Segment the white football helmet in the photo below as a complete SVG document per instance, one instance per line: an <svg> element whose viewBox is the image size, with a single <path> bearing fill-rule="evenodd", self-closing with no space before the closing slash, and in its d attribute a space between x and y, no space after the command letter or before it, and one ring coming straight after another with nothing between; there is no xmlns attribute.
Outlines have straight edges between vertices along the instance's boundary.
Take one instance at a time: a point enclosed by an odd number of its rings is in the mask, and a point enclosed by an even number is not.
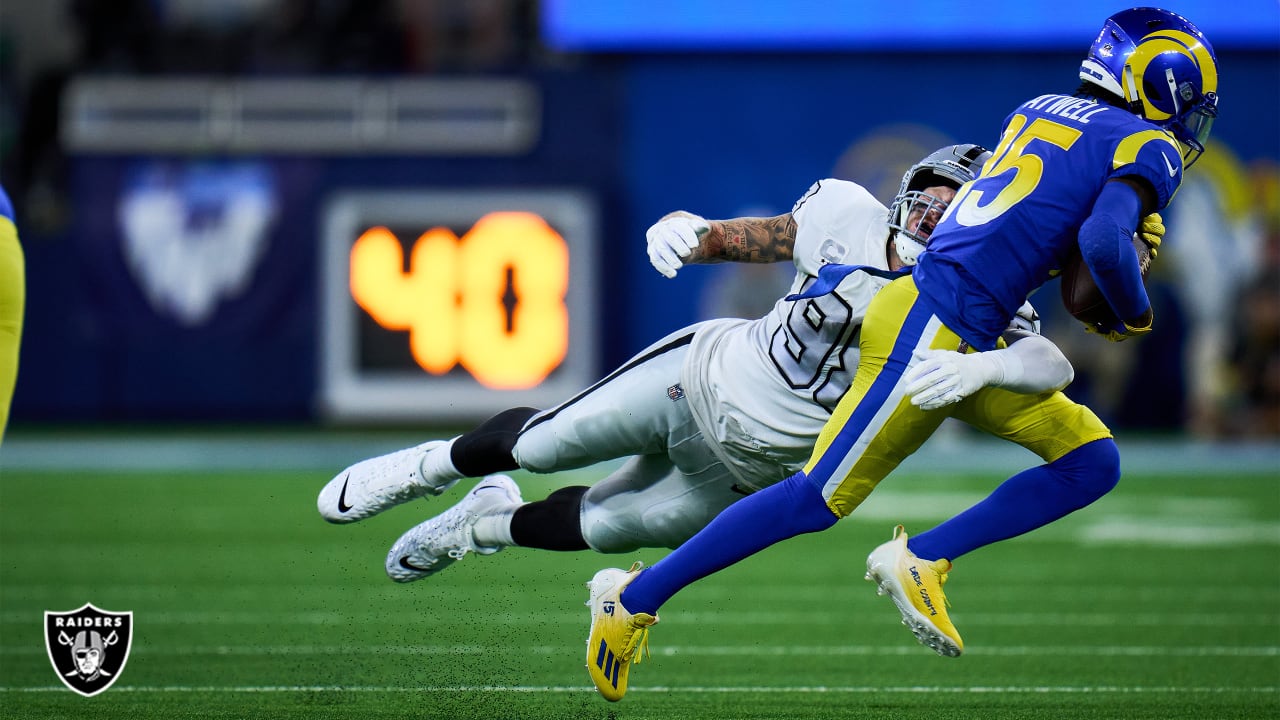
<svg viewBox="0 0 1280 720"><path fill-rule="evenodd" d="M944 147L932 153L909 169L904 175L897 195L890 206L888 224L899 258L907 265L914 265L928 243L928 234L907 227L908 216L913 208L920 207L927 212L931 210L945 211L947 203L923 192L924 188L942 185L958 188L976 177L992 153L982 146L971 144L958 144Z"/></svg>

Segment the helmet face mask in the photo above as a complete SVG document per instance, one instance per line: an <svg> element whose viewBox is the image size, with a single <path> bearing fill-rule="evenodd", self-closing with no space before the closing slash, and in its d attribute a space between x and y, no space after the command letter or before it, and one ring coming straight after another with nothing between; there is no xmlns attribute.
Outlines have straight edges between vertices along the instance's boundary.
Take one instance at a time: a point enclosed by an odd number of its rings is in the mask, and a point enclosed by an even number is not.
<svg viewBox="0 0 1280 720"><path fill-rule="evenodd" d="M937 197L922 190L911 190L897 197L891 210L889 224L899 258L907 265L914 265L918 257L926 248L933 228L949 204L949 200ZM927 187L934 187L941 183L930 183Z"/></svg>
<svg viewBox="0 0 1280 720"><path fill-rule="evenodd" d="M1174 13L1156 8L1132 8L1109 17L1080 68L1080 78L1124 100L1132 112L1171 133L1183 148L1184 166L1189 167L1201 154L1217 113L1217 69L1216 56L1206 37L1189 21Z"/></svg>
<svg viewBox="0 0 1280 720"><path fill-rule="evenodd" d="M958 190L961 186L977 177L983 165L991 156L991 152L978 145L963 144L942 147L911 167L903 176L898 193L890 206L887 224L898 256L905 265L914 265L919 255L925 251L933 228L950 202L950 198L943 199L924 192L926 188L943 186ZM919 216L919 221L912 222L913 212Z"/></svg>
<svg viewBox="0 0 1280 720"><path fill-rule="evenodd" d="M1188 167L1195 162L1203 152L1214 121L1217 116L1217 92L1206 93L1205 102L1188 108L1172 122L1170 128L1175 137L1183 148L1184 165Z"/></svg>

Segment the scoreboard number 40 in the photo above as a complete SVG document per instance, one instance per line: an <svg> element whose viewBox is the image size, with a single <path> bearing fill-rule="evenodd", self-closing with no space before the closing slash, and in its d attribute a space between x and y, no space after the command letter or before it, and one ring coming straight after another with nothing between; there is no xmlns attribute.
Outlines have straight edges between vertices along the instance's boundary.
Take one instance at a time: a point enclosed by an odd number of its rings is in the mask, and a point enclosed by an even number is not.
<svg viewBox="0 0 1280 720"><path fill-rule="evenodd" d="M565 301L569 280L569 253L564 239L544 219L530 212L486 213L461 238L448 228L436 227L424 232L411 246L407 271L401 241L385 226L370 227L359 236L350 250L350 291L355 302L381 326L389 330L408 331L411 354L423 371L441 376L460 364L484 386L497 389L529 388L538 384L565 359L569 341L569 313Z"/></svg>
<svg viewBox="0 0 1280 720"><path fill-rule="evenodd" d="M598 380L600 271L596 264L598 223L597 200L589 191L567 187L525 188L473 188L346 189L330 196L320 216L322 242L318 408L327 420L342 422L476 422L509 407L550 407Z"/></svg>

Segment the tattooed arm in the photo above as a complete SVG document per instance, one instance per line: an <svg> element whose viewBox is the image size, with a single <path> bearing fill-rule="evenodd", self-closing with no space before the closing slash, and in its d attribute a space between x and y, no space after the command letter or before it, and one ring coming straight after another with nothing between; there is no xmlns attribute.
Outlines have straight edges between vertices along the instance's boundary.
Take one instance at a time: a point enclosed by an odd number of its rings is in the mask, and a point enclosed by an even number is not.
<svg viewBox="0 0 1280 720"><path fill-rule="evenodd" d="M796 224L791 212L773 217L747 217L723 220L707 220L710 230L700 236L698 246L683 260L687 264L706 264L723 262L770 263L792 260L797 230ZM663 219L691 215L682 211L668 214Z"/></svg>

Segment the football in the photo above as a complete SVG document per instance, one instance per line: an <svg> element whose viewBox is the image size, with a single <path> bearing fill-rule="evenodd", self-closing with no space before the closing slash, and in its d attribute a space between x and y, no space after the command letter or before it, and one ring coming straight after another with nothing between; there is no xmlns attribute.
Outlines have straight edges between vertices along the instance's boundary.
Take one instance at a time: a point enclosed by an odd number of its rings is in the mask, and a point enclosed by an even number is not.
<svg viewBox="0 0 1280 720"><path fill-rule="evenodd" d="M1095 325L1113 326L1119 322L1102 294L1080 252L1077 248L1062 270L1060 288L1063 305L1072 316L1083 323ZM1135 236L1133 246L1138 255L1140 271L1145 282L1151 263L1150 249L1145 242Z"/></svg>

